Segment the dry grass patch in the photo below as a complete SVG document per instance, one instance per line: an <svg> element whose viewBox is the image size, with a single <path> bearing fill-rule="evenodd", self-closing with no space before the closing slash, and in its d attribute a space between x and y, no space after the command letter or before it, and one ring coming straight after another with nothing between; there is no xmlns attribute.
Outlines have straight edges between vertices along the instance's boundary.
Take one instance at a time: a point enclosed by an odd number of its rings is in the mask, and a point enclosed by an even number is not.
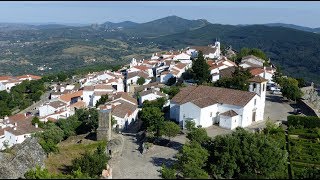
<svg viewBox="0 0 320 180"><path fill-rule="evenodd" d="M85 135L81 135L77 136L73 136L62 142L58 144L59 150L59 152L54 154L50 154L48 158L45 160L46 168L50 171L48 172L57 173L63 173L63 170L67 167L71 165L72 160L76 158L82 156L80 155L86 151L86 150L92 152L98 147L98 145L102 143L102 144L106 145L106 143L102 141L96 141L85 139L84 140ZM78 143L81 139L82 143Z"/></svg>

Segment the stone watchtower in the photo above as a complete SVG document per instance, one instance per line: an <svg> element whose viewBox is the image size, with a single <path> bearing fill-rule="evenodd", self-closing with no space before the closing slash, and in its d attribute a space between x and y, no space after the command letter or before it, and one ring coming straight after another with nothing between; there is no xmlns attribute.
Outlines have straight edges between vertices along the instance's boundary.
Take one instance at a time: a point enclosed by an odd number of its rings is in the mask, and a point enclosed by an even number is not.
<svg viewBox="0 0 320 180"><path fill-rule="evenodd" d="M111 140L111 109L101 109L103 110L99 110L98 124L97 133L97 140L104 140L108 141Z"/></svg>

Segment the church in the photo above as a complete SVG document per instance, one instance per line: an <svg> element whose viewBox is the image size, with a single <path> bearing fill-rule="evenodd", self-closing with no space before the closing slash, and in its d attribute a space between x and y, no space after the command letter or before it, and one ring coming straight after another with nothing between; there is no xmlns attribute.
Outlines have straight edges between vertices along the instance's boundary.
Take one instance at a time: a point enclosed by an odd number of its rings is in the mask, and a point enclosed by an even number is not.
<svg viewBox="0 0 320 180"><path fill-rule="evenodd" d="M180 126L184 128L187 120L195 121L196 126L207 127L217 124L223 128L234 130L237 127L246 127L250 125L254 122L261 121L264 119L264 114L266 91L266 86L267 80L259 76L257 76L250 79L249 91L244 91L225 88L199 85L201 86L189 86L181 89L179 93L174 96L170 102L170 119L173 119L179 122Z"/></svg>

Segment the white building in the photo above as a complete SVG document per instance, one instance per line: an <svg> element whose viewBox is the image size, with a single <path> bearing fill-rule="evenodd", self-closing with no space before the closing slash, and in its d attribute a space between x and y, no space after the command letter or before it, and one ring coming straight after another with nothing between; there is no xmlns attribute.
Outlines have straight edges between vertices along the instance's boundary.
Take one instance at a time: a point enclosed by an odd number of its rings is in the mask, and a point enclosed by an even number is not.
<svg viewBox="0 0 320 180"><path fill-rule="evenodd" d="M57 99L50 102L47 102L39 107L39 116L42 117L47 116L51 114L53 114L60 111L66 111L67 109L67 103L64 102L59 100L60 99Z"/></svg>
<svg viewBox="0 0 320 180"><path fill-rule="evenodd" d="M11 147L16 144L22 143L26 138L30 137L33 133L38 132L42 130L41 128L38 128L38 125L33 126L31 122L33 118L33 116L27 116L24 114L17 114L9 117L5 117L0 123L1 127L0 128L0 150L1 150L5 149L6 145L9 147Z"/></svg>
<svg viewBox="0 0 320 180"><path fill-rule="evenodd" d="M202 51L202 52L204 56L204 58L215 59L219 59L221 54L220 46L220 42L216 41L215 44L216 45L202 46L195 46L191 47L191 49L195 49L197 50L192 52L192 57L195 58L198 56L198 52L201 51Z"/></svg>
<svg viewBox="0 0 320 180"><path fill-rule="evenodd" d="M274 69L271 67L264 67L262 68L258 67L256 68L252 68L250 69L250 73L254 76L258 76L263 77L263 78L268 80L268 83L272 83L274 72L275 74L275 69Z"/></svg>
<svg viewBox="0 0 320 180"><path fill-rule="evenodd" d="M139 93L140 97L139 98L139 105L142 105L144 101L149 100L147 101L151 101L155 100L159 98L163 98L168 99L168 95L161 92L160 93L160 89L156 90L158 89L151 89L149 90L143 91Z"/></svg>
<svg viewBox="0 0 320 180"><path fill-rule="evenodd" d="M112 97L112 101L107 103L104 105L99 106L100 109L111 109L111 112L112 116L117 122L114 126L114 127L118 126L120 130L121 129L127 129L129 125L135 121L136 121L137 115L139 110L137 104L137 100L131 97L126 93L118 93Z"/></svg>
<svg viewBox="0 0 320 180"><path fill-rule="evenodd" d="M264 108L265 104L266 80L260 77L255 77L250 79L251 83L249 88L250 92L217 87L201 86L189 86L180 90L180 92L170 101L170 118L179 122L181 126L185 127L185 121L189 119L194 121L197 126L208 127L214 124L219 124L219 126L229 129L233 129L238 126L242 127L246 127L250 125L254 122L263 120Z"/></svg>
<svg viewBox="0 0 320 180"><path fill-rule="evenodd" d="M148 74L144 72L140 71L136 71L138 72L132 72L127 74L126 82L127 92L129 92L129 86L132 85L137 85L137 80L142 77L145 79L145 83L143 84L147 84L151 82L151 78L149 78Z"/></svg>
<svg viewBox="0 0 320 180"><path fill-rule="evenodd" d="M263 67L264 62L265 62L264 60L253 55L251 55L243 57L240 64L239 65L239 66L244 68L255 67Z"/></svg>

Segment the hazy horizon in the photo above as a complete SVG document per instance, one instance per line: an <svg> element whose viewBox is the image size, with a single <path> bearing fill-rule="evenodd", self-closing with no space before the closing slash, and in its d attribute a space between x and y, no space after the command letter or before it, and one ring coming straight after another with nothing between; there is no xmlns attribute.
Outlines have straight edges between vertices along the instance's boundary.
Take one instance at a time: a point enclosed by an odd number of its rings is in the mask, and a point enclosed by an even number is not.
<svg viewBox="0 0 320 180"><path fill-rule="evenodd" d="M107 21L117 23L117 22L130 21L139 23L143 23L173 15L186 19L192 20L201 19L205 19L212 23L236 25L242 25L276 23L283 23L315 28L320 27L320 23L316 18L320 16L320 2L304 1L296 2L276 1L270 2L256 1L237 1L233 2L229 1L155 1L135 1L64 1L18 1L16 2L0 1L0 23L7 23L42 24L62 24L85 25L97 23L100 24Z"/></svg>

